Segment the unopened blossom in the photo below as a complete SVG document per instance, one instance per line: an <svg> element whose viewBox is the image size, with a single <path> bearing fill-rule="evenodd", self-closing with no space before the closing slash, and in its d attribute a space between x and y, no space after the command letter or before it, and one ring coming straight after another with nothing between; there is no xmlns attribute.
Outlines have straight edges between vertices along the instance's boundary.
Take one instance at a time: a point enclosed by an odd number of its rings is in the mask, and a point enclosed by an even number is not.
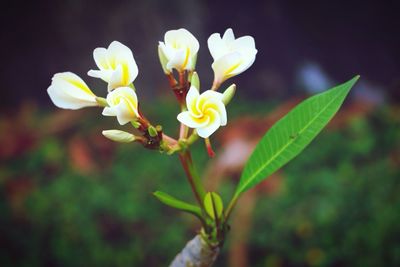
<svg viewBox="0 0 400 267"><path fill-rule="evenodd" d="M98 103L96 101L96 96L89 88L86 84L80 77L75 74L71 72L64 72L62 73L58 73L53 76L51 85L48 87L47 91L52 101L57 107L67 109L73 109L73 110L91 106L98 106Z"/></svg>
<svg viewBox="0 0 400 267"><path fill-rule="evenodd" d="M225 106L222 100L223 96L221 93L210 90L208 90L200 94L198 90L192 85L188 92L186 99L187 110L180 113L177 118L180 122L189 127L195 129L200 137L207 138L217 130L221 126L225 126L227 123L227 116Z"/></svg>
<svg viewBox="0 0 400 267"><path fill-rule="evenodd" d="M100 70L89 70L88 75L92 77L99 78L108 83L108 90L110 91L118 87L130 86L138 75L138 68L133 56L132 51L128 47L117 41L113 41L107 49L102 47L94 49L93 54L94 59L97 66Z"/></svg>
<svg viewBox="0 0 400 267"><path fill-rule="evenodd" d="M130 133L124 131L113 129L111 130L106 130L102 131L102 134L107 138L113 141L123 143L127 143L131 142L135 140L135 136Z"/></svg>
<svg viewBox="0 0 400 267"><path fill-rule="evenodd" d="M251 66L255 60L257 50L255 47L255 42L253 37L249 36L244 36L236 39L231 28L228 28L221 39L220 33L215 33L210 36L208 40L208 46L211 54L214 60L212 64L212 68L214 71L214 84L219 85L227 79L243 72Z"/></svg>
<svg viewBox="0 0 400 267"><path fill-rule="evenodd" d="M128 87L120 87L108 93L106 100L109 106L104 108L102 114L106 116L116 116L118 121L121 126L139 117L137 96L135 92L132 88Z"/></svg>
<svg viewBox="0 0 400 267"><path fill-rule="evenodd" d="M195 67L198 52L199 48L199 42L190 32L182 28L177 30L171 30L165 33L164 42L159 42L159 51L160 61L165 73L171 73L173 68L179 71L189 70L193 70Z"/></svg>

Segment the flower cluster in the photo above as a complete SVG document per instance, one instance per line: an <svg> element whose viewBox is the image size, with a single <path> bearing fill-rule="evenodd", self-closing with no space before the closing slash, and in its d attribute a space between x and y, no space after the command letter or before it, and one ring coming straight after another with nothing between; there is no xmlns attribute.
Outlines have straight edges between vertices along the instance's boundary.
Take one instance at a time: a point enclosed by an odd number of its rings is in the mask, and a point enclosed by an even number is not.
<svg viewBox="0 0 400 267"><path fill-rule="evenodd" d="M214 81L211 89L200 94L200 84L198 76L195 71L197 56L200 46L198 41L187 29L169 30L165 35L163 42L159 42L158 53L161 65L181 106L181 113L176 117L182 125L180 139L189 139L189 128L193 129L191 136L197 135L206 139L220 127L227 124L227 115L225 106L231 99L235 91L235 84L231 85L224 93L217 92L221 84L228 79L243 72L253 64L257 53L254 40L251 36L244 36L236 39L231 28L227 29L222 37L219 33L212 34L208 39L208 47L213 59L212 68L214 72ZM143 136L137 136L117 130L107 130L102 133L109 139L122 142L140 141L146 144L155 143L160 146L165 138L168 149L177 144L177 140L169 137L161 132L161 126L153 127L140 111L136 89L133 83L138 75L138 68L131 50L126 46L117 41L113 41L106 49L102 47L94 49L93 57L98 69L88 71L89 76L100 79L107 83L107 94L105 98L96 96L84 81L77 75L71 72L58 73L53 76L52 82L47 91L54 104L58 107L66 109L78 109L93 106L103 107L103 116L115 116L120 125L130 123L141 132Z"/></svg>
<svg viewBox="0 0 400 267"><path fill-rule="evenodd" d="M116 116L118 121L121 125L125 124L139 117L137 96L134 89L133 82L138 74L138 68L130 49L119 42L115 41L110 44L108 48L96 48L93 53L94 59L99 70L89 70L88 75L94 77L99 78L108 83L108 90L109 92L105 101L106 105L103 111L103 115L108 116ZM55 74L52 79L52 83L47 91L51 99L56 106L66 109L77 109L92 106L104 106L104 99L97 97L80 77L73 73L69 72Z"/></svg>

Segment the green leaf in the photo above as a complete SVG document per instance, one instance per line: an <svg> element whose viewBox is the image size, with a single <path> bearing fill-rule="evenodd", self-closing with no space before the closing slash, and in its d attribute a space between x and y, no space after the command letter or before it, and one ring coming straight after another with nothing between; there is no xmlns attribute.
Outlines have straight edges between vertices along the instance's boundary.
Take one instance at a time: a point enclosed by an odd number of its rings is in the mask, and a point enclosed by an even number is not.
<svg viewBox="0 0 400 267"><path fill-rule="evenodd" d="M242 173L234 198L236 199L240 194L251 188L265 179L284 165L300 153L316 136L328 123L337 112L350 90L359 78L359 75L347 82L322 93L313 96L307 99L298 105L286 115L271 127L258 144L247 162Z"/></svg>
<svg viewBox="0 0 400 267"><path fill-rule="evenodd" d="M153 193L154 196L163 203L167 205L176 209L184 211L192 214L196 216L201 219L201 210L198 206L191 204L185 202L181 200L179 200L166 193L159 191L157 191Z"/></svg>
<svg viewBox="0 0 400 267"><path fill-rule="evenodd" d="M223 203L221 198L217 193L213 192L208 192L204 198L204 206L205 210L209 216L213 219L215 219L217 215L217 218L217 219L221 217L223 210Z"/></svg>

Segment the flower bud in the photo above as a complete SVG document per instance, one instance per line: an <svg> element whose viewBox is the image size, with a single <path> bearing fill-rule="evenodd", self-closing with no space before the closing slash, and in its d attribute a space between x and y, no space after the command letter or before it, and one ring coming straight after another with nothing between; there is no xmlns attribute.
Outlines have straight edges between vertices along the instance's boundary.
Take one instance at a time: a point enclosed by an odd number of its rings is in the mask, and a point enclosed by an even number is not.
<svg viewBox="0 0 400 267"><path fill-rule="evenodd" d="M80 77L75 74L71 72L65 72L61 73L58 73L53 76L52 82L47 91L52 101L57 107L65 109L73 109L73 110L91 106L99 106L98 102L96 100L96 96L89 88L86 84Z"/></svg>
<svg viewBox="0 0 400 267"><path fill-rule="evenodd" d="M151 137L156 137L158 134L156 128L150 125L148 128L148 132Z"/></svg>
<svg viewBox="0 0 400 267"><path fill-rule="evenodd" d="M129 143L133 141L135 141L135 136L127 132L119 130L106 130L102 131L102 133L105 137L113 141L123 143Z"/></svg>
<svg viewBox="0 0 400 267"><path fill-rule="evenodd" d="M226 105L230 102L234 95L236 91L236 86L237 85L233 84L227 88L224 92L222 96L222 102Z"/></svg>
<svg viewBox="0 0 400 267"><path fill-rule="evenodd" d="M167 61L166 61L160 57L160 61L164 70L169 71L165 73L172 72L172 69L176 69L177 71L182 72L185 70L193 70L195 67L199 45L198 41L190 32L185 29L179 29L177 30L171 30L167 32L164 37L164 42L159 42L159 50L162 53L158 53L165 57Z"/></svg>
<svg viewBox="0 0 400 267"><path fill-rule="evenodd" d="M195 88L199 90L200 88L200 82L199 77L197 72L193 72L191 79L191 85L195 87Z"/></svg>
<svg viewBox="0 0 400 267"><path fill-rule="evenodd" d="M204 206L207 213L213 220L218 219L222 216L223 210L223 203L221 198L217 193L213 192L208 192L205 196L203 202L204 202Z"/></svg>

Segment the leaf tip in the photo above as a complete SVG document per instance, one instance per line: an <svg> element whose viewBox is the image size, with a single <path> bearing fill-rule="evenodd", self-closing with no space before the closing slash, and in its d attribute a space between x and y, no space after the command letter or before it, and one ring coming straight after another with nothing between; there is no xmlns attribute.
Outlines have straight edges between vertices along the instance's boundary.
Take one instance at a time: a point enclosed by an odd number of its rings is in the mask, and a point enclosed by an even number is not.
<svg viewBox="0 0 400 267"><path fill-rule="evenodd" d="M151 192L152 195L158 198L158 196L162 193L159 191L153 191L155 192Z"/></svg>
<svg viewBox="0 0 400 267"><path fill-rule="evenodd" d="M361 76L362 75L357 74L359 75L356 75L353 79L355 82L359 80Z"/></svg>

